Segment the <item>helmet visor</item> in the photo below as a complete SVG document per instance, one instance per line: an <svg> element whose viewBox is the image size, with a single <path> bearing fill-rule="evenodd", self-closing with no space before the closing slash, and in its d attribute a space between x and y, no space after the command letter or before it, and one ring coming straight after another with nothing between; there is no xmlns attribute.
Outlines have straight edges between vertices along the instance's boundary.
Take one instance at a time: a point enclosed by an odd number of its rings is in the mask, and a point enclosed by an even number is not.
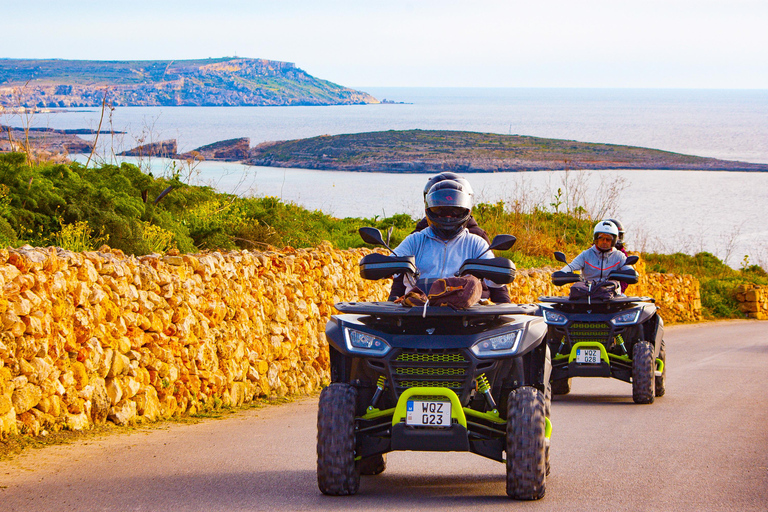
<svg viewBox="0 0 768 512"><path fill-rule="evenodd" d="M456 207L471 210L472 206L472 200L470 195L463 191L454 189L447 188L445 189L433 190L427 195L426 202L426 206L431 209L437 207Z"/></svg>
<svg viewBox="0 0 768 512"><path fill-rule="evenodd" d="M436 206L429 209L435 216L443 218L462 218L467 215L467 209L465 208L453 206Z"/></svg>

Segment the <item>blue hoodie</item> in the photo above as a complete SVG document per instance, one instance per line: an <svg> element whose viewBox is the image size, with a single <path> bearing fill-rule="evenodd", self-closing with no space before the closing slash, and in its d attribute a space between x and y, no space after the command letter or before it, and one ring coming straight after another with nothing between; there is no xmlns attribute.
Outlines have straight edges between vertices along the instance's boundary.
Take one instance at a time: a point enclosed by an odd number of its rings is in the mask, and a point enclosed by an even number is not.
<svg viewBox="0 0 768 512"><path fill-rule="evenodd" d="M490 245L482 238L464 229L451 239L446 241L435 235L431 227L408 235L393 251L396 256L415 256L416 266L420 273L419 280L433 280L446 277L453 277L466 259L475 258L490 259L494 257L492 250L484 253Z"/></svg>

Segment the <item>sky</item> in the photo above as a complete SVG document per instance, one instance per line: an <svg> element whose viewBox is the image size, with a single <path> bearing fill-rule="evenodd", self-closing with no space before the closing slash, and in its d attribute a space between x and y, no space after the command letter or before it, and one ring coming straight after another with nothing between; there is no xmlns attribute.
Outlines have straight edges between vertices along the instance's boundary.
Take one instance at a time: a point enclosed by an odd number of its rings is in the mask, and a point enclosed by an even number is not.
<svg viewBox="0 0 768 512"><path fill-rule="evenodd" d="M289 61L317 77L350 87L562 87L768 89L768 0L385 0L295 0L79 1L0 0L2 39L0 58L49 58L103 60L191 59L233 56Z"/></svg>

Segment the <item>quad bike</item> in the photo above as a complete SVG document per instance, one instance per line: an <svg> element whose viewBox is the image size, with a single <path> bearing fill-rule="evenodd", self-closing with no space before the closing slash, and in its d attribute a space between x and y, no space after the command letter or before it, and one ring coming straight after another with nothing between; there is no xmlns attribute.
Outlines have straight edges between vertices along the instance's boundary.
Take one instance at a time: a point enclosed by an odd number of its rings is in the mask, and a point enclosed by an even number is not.
<svg viewBox="0 0 768 512"><path fill-rule="evenodd" d="M541 312L548 326L547 343L552 355L551 387L553 396L570 393L572 377L612 377L632 384L633 402L640 404L649 404L665 394L665 349L663 337L663 321L652 298L617 295L607 299L558 297L539 297ZM638 256L628 256L624 268L609 274L608 280L632 284L637 283L637 272L631 266L638 261ZM552 274L553 283L558 286L581 281L579 274L559 271ZM557 251L554 257L559 261L567 263L565 255Z"/></svg>
<svg viewBox="0 0 768 512"><path fill-rule="evenodd" d="M535 307L509 304L473 305L463 310L428 305L410 308L393 302L341 302L334 305L341 314L332 316L325 329L330 351L331 383L321 392L318 411L317 476L319 489L327 495L345 495L357 493L361 475L376 475L386 470L386 453L396 450L431 451L468 451L506 464L506 492L511 498L531 500L543 498L549 469L549 401L550 358L545 340L546 326L542 318L533 315ZM375 253L365 256L359 263L362 278L377 280L404 273L418 278L414 256L400 257ZM514 264L506 258L466 260L458 275L469 274L501 284L512 282L515 272ZM375 228L360 228L360 233L365 242L389 248ZM498 235L489 248L507 250L516 240L510 235Z"/></svg>

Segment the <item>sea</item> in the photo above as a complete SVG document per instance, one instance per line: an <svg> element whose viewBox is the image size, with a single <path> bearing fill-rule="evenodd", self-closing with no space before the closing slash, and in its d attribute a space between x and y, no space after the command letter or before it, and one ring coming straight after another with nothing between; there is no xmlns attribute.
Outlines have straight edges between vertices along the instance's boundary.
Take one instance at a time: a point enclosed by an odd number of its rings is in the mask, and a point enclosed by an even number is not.
<svg viewBox="0 0 768 512"><path fill-rule="evenodd" d="M385 130L426 129L478 131L637 146L699 156L768 164L768 90L640 89L412 88L358 87L386 103L371 105L275 107L125 107L36 114L28 119L2 119L3 124L69 129L84 128L121 131L125 134L100 135L94 159L98 162L130 161L157 175L177 172L190 183L211 185L222 191L243 195L272 196L338 217L384 218L402 212L418 218L423 213L422 190L428 176L324 171L245 166L238 163L202 162L194 165L178 161L116 157L117 153L144 143L176 138L179 153L225 139L249 137L252 146L268 141ZM709 251L736 268L755 263L768 269L768 173L739 172L672 171L644 170L521 172L466 175L475 190L476 202L503 202L510 208L542 207L561 211L582 207L595 217L617 218L625 225L628 249L668 253ZM76 155L77 160L86 161L89 155Z"/></svg>

